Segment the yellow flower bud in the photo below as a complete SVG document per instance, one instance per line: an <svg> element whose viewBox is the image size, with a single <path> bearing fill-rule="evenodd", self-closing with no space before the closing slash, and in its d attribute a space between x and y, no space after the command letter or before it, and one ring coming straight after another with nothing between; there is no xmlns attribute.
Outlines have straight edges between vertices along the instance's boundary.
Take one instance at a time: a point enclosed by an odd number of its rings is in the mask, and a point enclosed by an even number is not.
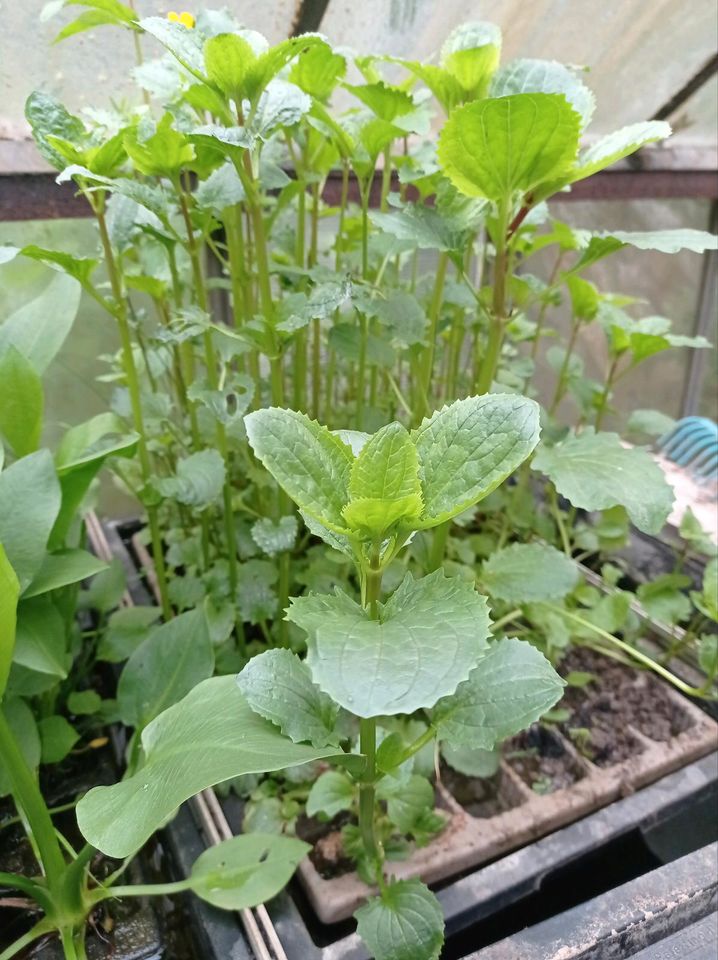
<svg viewBox="0 0 718 960"><path fill-rule="evenodd" d="M195 25L195 19L193 15L186 11L179 14L179 22L184 25L188 29L192 29Z"/></svg>

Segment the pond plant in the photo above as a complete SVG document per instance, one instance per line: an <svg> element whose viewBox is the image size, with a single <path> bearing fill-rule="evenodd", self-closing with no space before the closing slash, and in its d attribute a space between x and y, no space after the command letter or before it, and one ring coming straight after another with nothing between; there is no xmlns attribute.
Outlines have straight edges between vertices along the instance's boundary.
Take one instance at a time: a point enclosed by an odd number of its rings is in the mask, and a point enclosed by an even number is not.
<svg viewBox="0 0 718 960"><path fill-rule="evenodd" d="M67 958L83 960L86 921L99 903L116 897L191 890L217 906L234 909L263 902L285 885L308 846L288 835L300 794L309 814L348 813L342 842L373 894L356 913L359 932L378 960L435 959L444 939L439 901L419 879L394 879L390 862L443 829L431 782L436 755L465 773L490 769L500 742L555 711L565 685L555 670L573 646L583 645L658 674L688 695L715 696L715 548L689 516L680 531L708 560L703 583L691 590L679 555L673 572L635 589L646 611L669 624L687 626L661 659L641 645L641 627L615 553L635 528L657 535L671 512L673 493L649 453L608 428L616 385L664 350L709 348L707 339L673 333L669 319L640 311L631 295L600 291L590 278L593 265L627 247L663 253L715 249L717 239L699 230L591 231L558 220L550 203L576 184L671 133L665 121L638 122L601 138L590 135L595 101L579 70L548 61L523 59L501 64L501 31L487 22L463 24L446 39L436 62L354 55L314 33L271 44L221 10L141 19L120 0L56 0L44 14L83 7L59 40L107 23L133 37L138 102L73 114L46 92L32 93L25 108L38 148L63 183L73 182L97 224L99 254L88 258L32 245L0 248L0 264L22 255L56 271L42 299L0 324L0 691L1 793L11 793L39 863L37 877L0 875L0 881L38 903L45 916L0 957L9 960L35 939L57 930ZM288 797L277 833L247 833L204 853L187 880L151 887L118 884L134 855L185 799L210 786L269 773L267 796L298 777L317 778ZM42 374L70 331L81 290L101 306L116 328L119 350L103 356L112 409L66 432L53 456L42 448ZM100 470L110 471L144 513L159 608L117 609L125 580L84 551L82 516ZM128 729L122 782L90 790L76 810L87 845L77 852L57 833L38 786L37 767L62 761L77 741L77 719L89 731L117 722ZM601 380L587 378L581 347L588 330L603 335L606 366ZM643 441L665 431L665 416L640 409L625 424L629 437ZM695 654L704 677L693 686L670 669L675 654ZM102 663L121 664L108 697L92 689ZM606 592L583 582L577 559L600 571ZM78 606L95 610L92 630L77 627ZM101 854L121 862L109 875L96 869ZM554 372L547 396L538 387L541 366ZM553 324L563 307L569 314L567 333ZM591 682L573 671L568 685Z"/></svg>

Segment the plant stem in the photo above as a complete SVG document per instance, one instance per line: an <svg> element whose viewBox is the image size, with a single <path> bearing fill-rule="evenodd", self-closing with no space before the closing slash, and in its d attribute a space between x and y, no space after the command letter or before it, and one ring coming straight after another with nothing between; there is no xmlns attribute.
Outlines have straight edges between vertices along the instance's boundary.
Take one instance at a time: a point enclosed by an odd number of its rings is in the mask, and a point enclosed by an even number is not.
<svg viewBox="0 0 718 960"><path fill-rule="evenodd" d="M144 483L148 484L152 481L153 472L147 444L139 380L135 363L127 310L127 304L119 265L114 256L104 213L104 197L92 205L97 219L108 272L115 302L114 316L117 320L121 343L124 369L131 405L134 427L139 436L138 448L140 465ZM168 593L165 562L157 507L148 505L146 509L150 531L153 556L163 616L168 621L173 615Z"/></svg>
<svg viewBox="0 0 718 960"><path fill-rule="evenodd" d="M376 718L360 718L360 749L366 760L366 766L360 782L359 807L359 826L366 854L374 863L378 884L382 882L381 868L384 858L382 846L376 835L375 824L376 801L375 792L376 770ZM369 566L365 571L363 597L364 606L370 618L376 620L379 615L378 606L381 595L381 587L382 575L380 563L380 544L373 544L371 552Z"/></svg>
<svg viewBox="0 0 718 960"><path fill-rule="evenodd" d="M570 540L559 505L558 498L555 486L549 485L551 505L551 510L558 528L564 552L569 559L572 555L572 550Z"/></svg>
<svg viewBox="0 0 718 960"><path fill-rule="evenodd" d="M574 318L568 343L558 376L554 395L549 410L549 414L554 414L566 391L567 381L567 376L580 325L580 320Z"/></svg>
<svg viewBox="0 0 718 960"><path fill-rule="evenodd" d="M451 521L447 521L434 528L428 564L428 568L427 572L431 573L440 568L444 560L451 523Z"/></svg>
<svg viewBox="0 0 718 960"><path fill-rule="evenodd" d="M501 628L519 618L523 612L521 608L516 608L497 620L491 625L491 629L494 634Z"/></svg>
<svg viewBox="0 0 718 960"><path fill-rule="evenodd" d="M602 395L600 399L595 420L595 430L599 430L606 412L610 395L616 375L620 356L615 356L610 365Z"/></svg>
<svg viewBox="0 0 718 960"><path fill-rule="evenodd" d="M507 244L506 240L508 208L504 201L499 208L496 242L496 257L494 265L493 294L492 313L490 319L488 344L486 352L481 363L476 390L478 394L484 394L489 392L497 371L502 346L506 315Z"/></svg>
<svg viewBox="0 0 718 960"><path fill-rule="evenodd" d="M696 697L705 697L705 689L690 686L660 664L634 647L580 616L572 612L549 603L548 607L555 612L575 622L585 628L590 630L626 653L632 658L655 672L666 680L686 695Z"/></svg>
<svg viewBox="0 0 718 960"><path fill-rule="evenodd" d="M35 778L18 746L14 735L8 723L3 709L0 704L0 752L18 810L27 822L26 830L36 845L42 869L51 889L59 889L65 872L66 866L50 815Z"/></svg>
<svg viewBox="0 0 718 960"><path fill-rule="evenodd" d="M443 293L449 258L447 252L442 252L439 257L429 313L428 346L424 353L422 368L422 394L425 402L419 416L430 415L432 411L431 404L433 370L439 319L443 297Z"/></svg>
<svg viewBox="0 0 718 960"><path fill-rule="evenodd" d="M36 924L25 934L13 943L5 950L0 955L0 960L11 960L15 957L26 947L41 937L54 931L53 925L46 919L44 918Z"/></svg>

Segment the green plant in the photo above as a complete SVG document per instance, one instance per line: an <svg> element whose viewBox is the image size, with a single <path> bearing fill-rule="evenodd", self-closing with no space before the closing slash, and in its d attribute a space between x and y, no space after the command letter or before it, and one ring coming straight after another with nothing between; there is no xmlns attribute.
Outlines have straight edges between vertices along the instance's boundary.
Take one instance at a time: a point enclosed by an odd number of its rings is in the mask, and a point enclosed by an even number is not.
<svg viewBox="0 0 718 960"><path fill-rule="evenodd" d="M435 528L486 496L526 459L538 440L538 408L534 402L515 396L494 395L457 401L434 414L411 433L395 422L370 435L349 431L333 433L301 413L276 408L254 411L245 420L254 453L297 504L309 528L354 559L360 586L360 603L342 591L294 598L286 616L307 634L307 660L285 650L268 651L253 658L239 675L237 691L223 678L208 680L147 728L143 742L148 752L137 774L115 787L94 789L77 807L83 833L106 852L125 854L142 842L173 806L201 787L242 774L270 769L273 753L247 769L248 732L232 743L236 720L218 744L206 734L219 723L215 710L248 713L287 748L292 745L341 768L318 779L309 796L309 810L356 809L358 826L345 830L345 840L366 880L380 889L356 914L360 934L377 958L436 958L443 941L443 922L437 900L419 880L392 881L384 865L396 828L420 842L441 826L431 811L432 784L411 771L411 759L433 740L486 749L534 721L560 698L563 682L535 647L512 638L489 644L490 626L487 604L470 583L446 577L440 568L419 580L408 574L386 600L382 591L382 574L417 530ZM421 731L408 746L397 731L377 742L377 723L419 713ZM171 770L173 741L202 715L202 729L191 733L183 745L194 772L190 783ZM348 720L359 727L358 754L345 733ZM388 819L379 811L378 800L387 801ZM162 782L162 802L151 788ZM207 704L207 717L200 714L200 699Z"/></svg>

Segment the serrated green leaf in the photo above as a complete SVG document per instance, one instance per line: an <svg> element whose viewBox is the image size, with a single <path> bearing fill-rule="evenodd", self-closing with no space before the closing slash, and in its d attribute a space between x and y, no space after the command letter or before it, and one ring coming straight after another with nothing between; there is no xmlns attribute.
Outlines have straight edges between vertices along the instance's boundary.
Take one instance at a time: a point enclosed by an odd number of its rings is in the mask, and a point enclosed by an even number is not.
<svg viewBox="0 0 718 960"><path fill-rule="evenodd" d="M595 97L572 69L556 61L518 58L501 67L492 78L489 94L493 98L524 93L537 93L562 94L581 118L581 126L585 128L592 117L595 107Z"/></svg>
<svg viewBox="0 0 718 960"><path fill-rule="evenodd" d="M588 177L633 153L645 145L668 137L671 133L671 126L664 121L651 120L630 125L603 137L586 150L580 157L570 177L570 182L576 182Z"/></svg>
<svg viewBox="0 0 718 960"><path fill-rule="evenodd" d="M514 604L562 598L573 590L579 579L578 567L572 559L548 544L538 543L515 543L492 554L482 565L480 576L481 583L492 597Z"/></svg>
<svg viewBox="0 0 718 960"><path fill-rule="evenodd" d="M546 658L529 643L515 638L506 638L494 644L480 662L467 681L461 684L454 696L446 698L438 703L432 715L432 721L438 729L438 739L489 750L498 742L517 733L537 720L561 698L564 683Z"/></svg>
<svg viewBox="0 0 718 960"><path fill-rule="evenodd" d="M207 77L228 97L240 105L244 95L244 84L250 66L256 58L252 45L243 37L234 33L226 33L209 38L204 45L204 60Z"/></svg>
<svg viewBox="0 0 718 960"><path fill-rule="evenodd" d="M254 833L233 837L209 848L201 854L192 867L189 879L193 892L202 899L221 909L236 910L250 909L272 898L286 886L299 863L312 847L297 838L269 834Z"/></svg>
<svg viewBox="0 0 718 960"><path fill-rule="evenodd" d="M308 662L315 683L348 711L362 717L411 713L418 709L431 707L440 697L450 695L473 668L485 646L489 631L489 616L485 598L476 593L472 584L456 579L449 579L439 570L418 581L408 574L381 611L380 620L370 620L365 610L340 591L331 595L294 598L286 617L308 633Z"/></svg>
<svg viewBox="0 0 718 960"><path fill-rule="evenodd" d="M643 607L652 619L669 624L674 624L689 617L691 612L691 605L689 596L683 591L692 584L691 578L685 575L677 574L664 574L647 583L639 584L636 594Z"/></svg>
<svg viewBox="0 0 718 960"><path fill-rule="evenodd" d="M252 658L239 675L237 681L242 694L255 712L279 726L284 734L297 743L305 741L321 747L338 742L338 736L334 730L337 714L337 706L314 684L309 667L289 650L270 650Z"/></svg>
<svg viewBox="0 0 718 960"><path fill-rule="evenodd" d="M145 764L138 773L111 787L96 787L83 797L77 808L78 824L86 840L110 856L123 858L134 853L185 800L204 789L244 774L269 772L332 756L335 749L322 749L293 743L279 732L275 726L254 713L242 696L233 676L207 679L194 687L186 697L159 716L145 729L142 736Z"/></svg>
<svg viewBox="0 0 718 960"><path fill-rule="evenodd" d="M166 113L157 125L154 133L147 137L141 136L138 126L129 127L124 134L123 143L128 155L139 172L147 176L165 176L171 179L177 177L182 170L196 158L194 148L185 135L173 128L174 118L170 113Z"/></svg>
<svg viewBox="0 0 718 960"><path fill-rule="evenodd" d="M411 434L419 455L419 470L424 502L424 514L418 526L425 528L434 526L459 514L486 496L513 472L532 451L538 442L539 428L538 405L533 401L519 396L495 394L459 400L437 412Z"/></svg>
<svg viewBox="0 0 718 960"><path fill-rule="evenodd" d="M213 449L206 449L177 460L175 477L160 478L154 483L161 495L174 499L181 503L201 510L216 502L221 495L225 477L225 466L221 454Z"/></svg>
<svg viewBox="0 0 718 960"><path fill-rule="evenodd" d="M499 27L489 22L476 21L464 23L455 28L443 44L440 56L441 65L458 83L462 90L462 99L473 99L486 96L493 75L499 64L502 42L501 32Z"/></svg>
<svg viewBox="0 0 718 960"><path fill-rule="evenodd" d="M444 919L441 907L434 894L418 879L396 881L385 886L380 896L371 898L356 911L357 932L376 960L437 960L444 942Z"/></svg>
<svg viewBox="0 0 718 960"><path fill-rule="evenodd" d="M352 498L372 498L392 500L422 494L418 474L418 455L409 433L403 425L393 422L382 428L367 441L352 465L349 483L349 492Z"/></svg>
<svg viewBox="0 0 718 960"><path fill-rule="evenodd" d="M349 477L353 459L351 452L340 438L302 413L276 408L267 408L250 413L244 417L248 438L255 455L301 509L324 525L339 532L346 531L341 511L349 498L348 491Z"/></svg>
<svg viewBox="0 0 718 960"><path fill-rule="evenodd" d="M353 498L343 511L343 516L348 527L373 540L381 540L388 536L393 527L397 526L409 529L415 526L421 514L423 505L419 493L392 500L375 498Z"/></svg>
<svg viewBox="0 0 718 960"><path fill-rule="evenodd" d="M80 119L72 114L55 98L41 91L34 91L28 98L25 105L25 116L32 129L35 142L41 155L56 169L61 170L67 165L66 159L53 147L49 138L54 136L79 144L85 139L86 133L84 125Z"/></svg>
<svg viewBox="0 0 718 960"><path fill-rule="evenodd" d="M20 590L20 586L16 575L8 559L2 543L0 541L0 702L2 701L12 661L16 638L17 604Z"/></svg>
<svg viewBox="0 0 718 960"><path fill-rule="evenodd" d="M106 569L108 563L81 549L73 548L47 554L40 568L27 588L23 592L23 598L31 598L43 593L85 580Z"/></svg>
<svg viewBox="0 0 718 960"><path fill-rule="evenodd" d="M278 577L276 564L265 560L251 559L239 567L239 580L237 592L237 602L243 619L255 624L273 618L277 613L279 604L275 586Z"/></svg>
<svg viewBox="0 0 718 960"><path fill-rule="evenodd" d="M290 70L289 79L312 97L324 101L328 99L339 80L343 77L346 71L346 60L344 56L334 52L328 44L321 44L308 49L295 63Z"/></svg>
<svg viewBox="0 0 718 960"><path fill-rule="evenodd" d="M162 712L185 696L199 681L211 676L214 668L214 655L202 607L178 616L154 629L130 657L120 677L117 693L119 716L125 724L142 729Z"/></svg>
<svg viewBox="0 0 718 960"><path fill-rule="evenodd" d="M215 215L220 216L223 210L228 207L233 206L245 199L245 191L233 163L227 161L210 174L208 178L200 183L195 193L195 198L198 205L212 211Z"/></svg>
<svg viewBox="0 0 718 960"><path fill-rule="evenodd" d="M39 446L43 422L44 396L41 380L30 361L11 344L0 355L0 435L5 437L17 457L22 457L36 451Z"/></svg>
<svg viewBox="0 0 718 960"><path fill-rule="evenodd" d="M311 108L311 98L295 85L275 77L266 87L260 96L256 110L253 117L250 129L256 136L266 139L280 127L294 127Z"/></svg>
<svg viewBox="0 0 718 960"><path fill-rule="evenodd" d="M674 495L660 467L644 449L625 447L616 433L595 433L591 428L552 447L542 446L534 458L531 468L547 475L561 495L565 497L576 507L588 510L602 510L619 505L626 509L633 523L644 532L654 534L660 531L671 511Z"/></svg>
<svg viewBox="0 0 718 960"><path fill-rule="evenodd" d="M14 462L0 473L0 540L20 583L21 591L26 588L38 571L45 557L46 545L60 508L61 500L60 486L49 451L41 450Z"/></svg>
<svg viewBox="0 0 718 960"><path fill-rule="evenodd" d="M410 94L400 88L388 85L382 81L360 85L344 84L345 88L349 91L363 103L379 118L390 123L398 117L408 113L414 109L414 101Z"/></svg>
<svg viewBox="0 0 718 960"><path fill-rule="evenodd" d="M30 362L37 373L42 375L57 354L69 333L78 310L81 292L80 286L74 278L60 274L54 276L42 293L6 318L0 326L0 357L11 344Z"/></svg>
<svg viewBox="0 0 718 960"><path fill-rule="evenodd" d="M579 117L562 95L533 93L476 101L454 110L441 132L438 150L439 162L445 174L460 191L469 196L482 196L495 201L508 201L518 190L525 195L549 179L553 180L569 173L576 157L579 134Z"/></svg>
<svg viewBox="0 0 718 960"><path fill-rule="evenodd" d="M22 248L21 255L45 264L51 268L60 271L77 280L85 287L89 286L91 276L99 262L98 259L77 257L63 252L45 249L35 245L29 245Z"/></svg>
<svg viewBox="0 0 718 960"><path fill-rule="evenodd" d="M190 30L178 23L170 21L163 17L156 16L142 19L139 23L141 29L156 39L188 70L195 76L203 80L205 67L203 53L203 39L196 30Z"/></svg>
<svg viewBox="0 0 718 960"><path fill-rule="evenodd" d="M356 788L350 779L342 772L330 770L322 774L313 785L306 802L306 812L308 816L315 816L320 813L324 814L327 818L332 818L342 811L351 809L355 798Z"/></svg>
<svg viewBox="0 0 718 960"><path fill-rule="evenodd" d="M702 230L688 228L645 231L606 231L595 235L601 240L612 239L619 242L622 247L627 245L643 250L650 250L670 254L679 253L682 249L697 253L718 249L718 236Z"/></svg>

